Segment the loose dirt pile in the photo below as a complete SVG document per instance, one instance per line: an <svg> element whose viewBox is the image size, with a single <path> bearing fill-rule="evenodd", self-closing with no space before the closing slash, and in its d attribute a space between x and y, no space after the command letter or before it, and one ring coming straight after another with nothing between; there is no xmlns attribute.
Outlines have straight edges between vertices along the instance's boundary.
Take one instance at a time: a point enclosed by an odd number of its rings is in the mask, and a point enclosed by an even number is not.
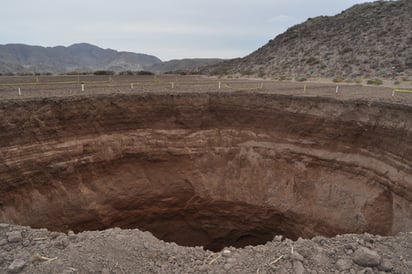
<svg viewBox="0 0 412 274"><path fill-rule="evenodd" d="M366 234L360 235L346 235L333 238L316 237L311 240L300 239L295 242L278 237L265 245L255 246L248 246L242 249L226 248L219 252L204 251L201 247L182 247L175 244L159 241L148 232L133 230L110 229L105 231L62 234L45 230L35 230L23 227L0 224L0 272L7 273L149 273L309 273L409 273L412 266L412 233L402 233L395 237L383 237Z"/></svg>
<svg viewBox="0 0 412 274"><path fill-rule="evenodd" d="M412 244L408 232L412 230L412 113L410 103L396 104L384 99L370 101L243 91L239 92L158 92L0 101L0 195L0 221L63 232L75 231L64 234L8 225L1 225L2 270L31 273L88 272L118 273L139 272L208 272L257 273L321 270L327 274L336 269L343 272L370 271L385 271L406 272L412 259L408 256ZM393 238L368 235L349 235L328 239L317 237L363 232L384 235L400 235ZM102 230L115 227L146 230L172 245L158 241L147 231L113 229L100 232L81 232L88 230ZM202 246L208 250L182 247L175 245ZM281 240L278 234L296 241ZM224 250L228 246L244 248ZM264 246L249 246L268 243ZM315 238L311 241L302 238Z"/></svg>

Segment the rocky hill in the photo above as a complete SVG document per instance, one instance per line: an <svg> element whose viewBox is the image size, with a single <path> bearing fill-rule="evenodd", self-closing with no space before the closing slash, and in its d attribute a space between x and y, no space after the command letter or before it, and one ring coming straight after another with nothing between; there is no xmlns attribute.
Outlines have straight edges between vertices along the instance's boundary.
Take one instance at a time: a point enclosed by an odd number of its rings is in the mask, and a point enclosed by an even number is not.
<svg viewBox="0 0 412 274"><path fill-rule="evenodd" d="M21 44L14 44L0 45L0 72L4 73L11 72L15 73L34 72L64 72L77 71L112 70L116 71L131 70L141 70L149 66L156 64L161 63L160 59L154 56L143 54L128 52L121 52L110 49L103 49L93 45L84 43L74 44L68 47L59 46L55 47L47 47L33 46Z"/></svg>
<svg viewBox="0 0 412 274"><path fill-rule="evenodd" d="M379 77L412 76L412 0L400 0L398 1L380 1L356 5L335 16L321 16L314 18L309 18L306 22L289 28L285 33L281 34L256 51L244 58L234 59L208 68L205 72L217 75L234 74L247 75L263 77L308 77L312 76L329 77L341 76L346 77L374 76Z"/></svg>

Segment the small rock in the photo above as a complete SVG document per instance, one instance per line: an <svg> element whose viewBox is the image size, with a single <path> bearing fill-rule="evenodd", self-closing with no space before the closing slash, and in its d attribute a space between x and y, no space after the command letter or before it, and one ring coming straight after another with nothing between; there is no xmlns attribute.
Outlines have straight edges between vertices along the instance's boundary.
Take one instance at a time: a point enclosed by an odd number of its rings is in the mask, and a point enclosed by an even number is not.
<svg viewBox="0 0 412 274"><path fill-rule="evenodd" d="M225 264L224 267L225 270L227 271L231 269L232 267L232 265L230 264Z"/></svg>
<svg viewBox="0 0 412 274"><path fill-rule="evenodd" d="M23 240L22 236L21 231L14 231L7 233L7 236L8 242L12 243L17 242L21 242Z"/></svg>
<svg viewBox="0 0 412 274"><path fill-rule="evenodd" d="M53 245L57 248L60 249L65 249L68 245L68 241L66 236L59 236L55 241Z"/></svg>
<svg viewBox="0 0 412 274"><path fill-rule="evenodd" d="M21 271L24 267L26 263L24 260L18 259L16 259L9 265L8 270L11 273L17 273Z"/></svg>
<svg viewBox="0 0 412 274"><path fill-rule="evenodd" d="M236 263L236 259L234 258L227 258L226 262L230 264L235 264Z"/></svg>
<svg viewBox="0 0 412 274"><path fill-rule="evenodd" d="M293 266L295 274L303 274L305 271L304 267L301 261L296 260L293 262Z"/></svg>
<svg viewBox="0 0 412 274"><path fill-rule="evenodd" d="M388 272L392 271L393 267L393 265L391 261L387 259L382 259L382 261L381 263L378 267L379 270L381 271Z"/></svg>
<svg viewBox="0 0 412 274"><path fill-rule="evenodd" d="M28 247L31 243L30 240L26 239L24 239L22 243L22 244L24 247Z"/></svg>
<svg viewBox="0 0 412 274"><path fill-rule="evenodd" d="M9 227L10 225L9 224L1 223L0 224L0 229L10 228Z"/></svg>
<svg viewBox="0 0 412 274"><path fill-rule="evenodd" d="M277 241L278 242L282 241L283 236L281 235L276 235L273 240L273 241Z"/></svg>
<svg viewBox="0 0 412 274"><path fill-rule="evenodd" d="M229 257L231 255L231 251L227 249L225 249L224 251L223 249L222 256L227 257Z"/></svg>
<svg viewBox="0 0 412 274"><path fill-rule="evenodd" d="M347 259L339 259L336 263L336 265L338 269L338 270L343 271L348 270L350 269L352 265L352 261Z"/></svg>
<svg viewBox="0 0 412 274"><path fill-rule="evenodd" d="M208 270L208 266L206 265L203 265L199 266L199 271L202 272L207 272Z"/></svg>
<svg viewBox="0 0 412 274"><path fill-rule="evenodd" d="M68 233L68 237L70 241L76 241L77 240L77 236L76 233L75 235L73 231L69 231Z"/></svg>
<svg viewBox="0 0 412 274"><path fill-rule="evenodd" d="M37 262L42 261L42 260L39 254L35 254L31 256L29 260L30 263L34 263Z"/></svg>
<svg viewBox="0 0 412 274"><path fill-rule="evenodd" d="M61 233L56 232L52 232L51 234L50 232L50 238L53 239L57 238Z"/></svg>
<svg viewBox="0 0 412 274"><path fill-rule="evenodd" d="M364 267L372 267L377 266L379 265L381 261L381 257L380 256L377 252L364 247L360 247L355 251L353 261L357 264Z"/></svg>
<svg viewBox="0 0 412 274"><path fill-rule="evenodd" d="M302 262L304 259L304 257L302 255L295 251L295 253L294 251L291 255L291 259L295 261L295 260L300 261Z"/></svg>
<svg viewBox="0 0 412 274"><path fill-rule="evenodd" d="M373 269L368 267L368 268L363 269L357 272L357 274L375 274L373 270Z"/></svg>
<svg viewBox="0 0 412 274"><path fill-rule="evenodd" d="M0 241L0 246L2 246L8 244L8 241L5 239L1 240Z"/></svg>

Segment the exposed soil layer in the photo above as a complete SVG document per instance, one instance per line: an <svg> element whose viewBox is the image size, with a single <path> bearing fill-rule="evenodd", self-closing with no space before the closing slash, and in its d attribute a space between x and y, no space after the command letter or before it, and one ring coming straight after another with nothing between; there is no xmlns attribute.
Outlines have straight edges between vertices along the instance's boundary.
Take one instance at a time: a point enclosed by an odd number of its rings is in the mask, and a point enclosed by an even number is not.
<svg viewBox="0 0 412 274"><path fill-rule="evenodd" d="M208 249L219 250L226 246L240 247L267 242L280 234L292 239L362 232L385 235L412 230L412 106L356 100L341 101L329 98L302 97L254 92L188 93L146 93L125 95L1 101L0 109L0 221L59 231L99 230L113 227L146 229L161 239L189 246L203 246Z"/></svg>

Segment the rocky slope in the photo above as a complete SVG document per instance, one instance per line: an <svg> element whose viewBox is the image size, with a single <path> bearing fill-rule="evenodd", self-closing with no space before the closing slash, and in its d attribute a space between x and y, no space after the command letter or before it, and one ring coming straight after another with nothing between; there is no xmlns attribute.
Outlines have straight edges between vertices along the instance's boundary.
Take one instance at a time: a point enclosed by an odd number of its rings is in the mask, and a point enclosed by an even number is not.
<svg viewBox="0 0 412 274"><path fill-rule="evenodd" d="M294 26L245 58L231 60L208 68L205 72L221 75L229 74L252 75L262 77L308 77L312 76L329 77L341 76L346 77L374 76L379 77L412 77L412 15L412 0L400 0L398 1L381 1L356 5L335 16L322 16L314 18L310 18L304 23Z"/></svg>
<svg viewBox="0 0 412 274"><path fill-rule="evenodd" d="M27 72L31 73L36 72L53 72L51 73L78 71L83 71L88 72L98 70L112 70L116 71L133 70L141 70L154 64L161 63L161 60L154 56L129 52L120 52L110 49L103 49L93 45L82 43L72 45L68 47L59 46L55 47L48 47L32 46L21 44L14 44L0 45L0 72L5 73L10 72L15 73L17 72L22 73Z"/></svg>

